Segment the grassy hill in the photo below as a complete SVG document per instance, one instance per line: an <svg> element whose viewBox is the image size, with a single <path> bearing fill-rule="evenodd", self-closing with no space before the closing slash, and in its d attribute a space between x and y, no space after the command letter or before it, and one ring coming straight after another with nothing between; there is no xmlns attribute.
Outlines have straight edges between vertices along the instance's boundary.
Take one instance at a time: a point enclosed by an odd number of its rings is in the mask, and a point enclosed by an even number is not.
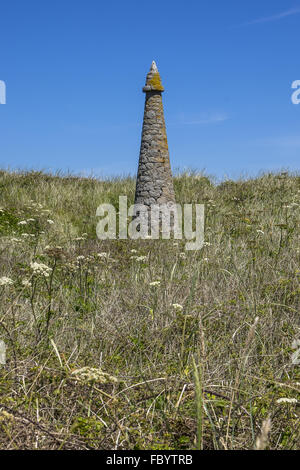
<svg viewBox="0 0 300 470"><path fill-rule="evenodd" d="M210 178L193 173L185 173L174 178L177 201L205 203L205 247L200 251L185 252L182 240L123 240L101 241L96 238L96 207L103 202L118 204L118 195L126 195L132 204L136 182L130 177L100 181L96 179L43 174L39 172L11 173L1 171L0 176L0 338L6 344L7 363L0 366L0 449L255 449L299 449L299 402L300 376L297 354L300 344L300 176L286 173L266 174L254 179L224 182L218 186Z"/></svg>

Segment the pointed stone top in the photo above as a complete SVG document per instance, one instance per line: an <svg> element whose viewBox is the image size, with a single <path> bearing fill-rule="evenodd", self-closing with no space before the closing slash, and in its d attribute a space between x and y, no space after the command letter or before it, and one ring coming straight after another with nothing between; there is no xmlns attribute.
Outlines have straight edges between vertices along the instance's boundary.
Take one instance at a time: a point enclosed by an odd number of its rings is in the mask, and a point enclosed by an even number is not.
<svg viewBox="0 0 300 470"><path fill-rule="evenodd" d="M162 85L160 75L156 64L153 60L149 73L147 75L146 79L146 83L143 89L144 92L155 91L159 91L163 93L164 89Z"/></svg>
<svg viewBox="0 0 300 470"><path fill-rule="evenodd" d="M154 73L158 73L158 69L155 61L152 61L151 68L150 67L150 72Z"/></svg>

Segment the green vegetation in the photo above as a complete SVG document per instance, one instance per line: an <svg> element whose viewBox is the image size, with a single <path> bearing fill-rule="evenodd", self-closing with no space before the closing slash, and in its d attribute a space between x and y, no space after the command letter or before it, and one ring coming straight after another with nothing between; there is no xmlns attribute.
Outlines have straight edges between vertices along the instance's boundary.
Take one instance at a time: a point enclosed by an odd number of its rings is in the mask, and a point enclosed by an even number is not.
<svg viewBox="0 0 300 470"><path fill-rule="evenodd" d="M0 338L7 346L7 363L0 366L0 448L5 449L289 449L299 448L299 403L300 375L297 354L300 344L300 227L300 176L286 173L263 175L255 179L223 182L217 186L210 178L190 172L174 177L177 201L205 203L206 227L204 248L198 252L186 252L182 240L123 240L101 241L96 238L96 207L103 202L118 204L118 195L127 195L130 203L134 200L135 182L131 177L99 181L92 178L52 175L37 172L11 173L1 171L0 177Z"/></svg>

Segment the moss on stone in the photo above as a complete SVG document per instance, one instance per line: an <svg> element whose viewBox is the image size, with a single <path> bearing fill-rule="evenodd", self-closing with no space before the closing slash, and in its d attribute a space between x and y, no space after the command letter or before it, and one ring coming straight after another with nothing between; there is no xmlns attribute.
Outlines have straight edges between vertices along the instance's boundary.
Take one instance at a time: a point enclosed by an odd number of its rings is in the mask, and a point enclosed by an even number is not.
<svg viewBox="0 0 300 470"><path fill-rule="evenodd" d="M164 89L162 85L160 75L159 73L155 73L151 79L148 83L148 84L152 86L153 89L160 91L164 91Z"/></svg>

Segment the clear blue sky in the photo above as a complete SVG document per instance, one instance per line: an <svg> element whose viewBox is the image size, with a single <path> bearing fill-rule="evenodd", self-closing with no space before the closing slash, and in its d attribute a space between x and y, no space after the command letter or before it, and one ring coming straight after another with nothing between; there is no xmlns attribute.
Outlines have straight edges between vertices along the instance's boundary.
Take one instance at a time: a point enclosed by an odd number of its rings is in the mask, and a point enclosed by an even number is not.
<svg viewBox="0 0 300 470"><path fill-rule="evenodd" d="M300 22L300 1L280 0L150 0L107 1L95 0L11 0L1 3L0 54L0 80L6 81L7 103L0 106L0 167L5 168L27 168L93 173L102 176L136 173L138 161L144 102L143 85L152 60L157 62L165 90L163 98L172 169L194 168L221 177L237 177L242 174L255 175L261 170L299 169L300 155L300 107L291 103L291 83L300 78L299 38Z"/></svg>

